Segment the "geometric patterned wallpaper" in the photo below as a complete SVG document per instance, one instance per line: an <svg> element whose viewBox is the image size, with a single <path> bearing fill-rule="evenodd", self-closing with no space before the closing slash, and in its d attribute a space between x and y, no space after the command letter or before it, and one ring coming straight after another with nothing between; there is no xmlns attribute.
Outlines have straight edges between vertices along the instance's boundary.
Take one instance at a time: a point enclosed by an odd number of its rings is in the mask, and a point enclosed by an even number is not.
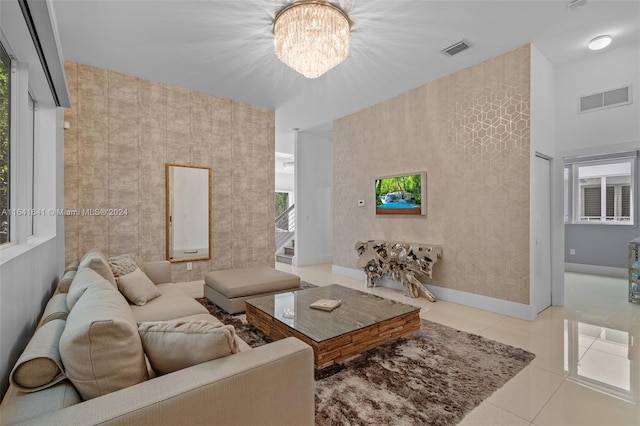
<svg viewBox="0 0 640 426"><path fill-rule="evenodd" d="M432 283L439 286L525 304L529 302L530 95L530 46L527 45L420 87L334 122L334 264L354 269L357 257L353 244L358 240L381 239L442 245L444 257L435 264ZM427 215L418 217L390 216L375 217L374 177L420 171L427 171ZM366 200L366 207L357 207L358 199Z"/></svg>
<svg viewBox="0 0 640 426"><path fill-rule="evenodd" d="M211 167L212 182L211 199L211 261L193 261L193 271L186 271L186 263L172 263L172 277L175 282L200 279L209 270L274 264L274 177L275 115L274 111L89 66L67 62L65 68L73 106L65 111L65 118L72 126L65 131L65 210L100 209L128 209L126 216L65 216L66 262L77 260L90 248L96 247L109 256L133 252L140 260L161 260L166 258L165 203L165 163L175 163Z"/></svg>

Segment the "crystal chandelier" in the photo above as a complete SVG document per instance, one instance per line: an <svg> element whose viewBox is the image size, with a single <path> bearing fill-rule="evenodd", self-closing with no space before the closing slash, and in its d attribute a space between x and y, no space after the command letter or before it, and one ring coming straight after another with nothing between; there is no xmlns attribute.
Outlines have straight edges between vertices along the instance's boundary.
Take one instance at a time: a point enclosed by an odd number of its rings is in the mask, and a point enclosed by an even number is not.
<svg viewBox="0 0 640 426"><path fill-rule="evenodd" d="M350 21L346 13L337 6L326 1L306 0L298 0L279 11L274 20L275 53L282 62L308 78L317 78L343 61L349 53Z"/></svg>

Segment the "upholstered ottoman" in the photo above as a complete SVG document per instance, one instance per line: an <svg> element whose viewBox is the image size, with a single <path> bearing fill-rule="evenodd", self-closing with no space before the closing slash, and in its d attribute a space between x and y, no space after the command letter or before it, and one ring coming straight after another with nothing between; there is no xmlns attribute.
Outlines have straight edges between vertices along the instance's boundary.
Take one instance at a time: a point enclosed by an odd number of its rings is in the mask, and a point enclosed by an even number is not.
<svg viewBox="0 0 640 426"><path fill-rule="evenodd" d="M280 271L268 266L258 266L253 268L223 270L213 271L205 274L204 296L230 314L245 312L245 300L252 298L300 289L300 277Z"/></svg>

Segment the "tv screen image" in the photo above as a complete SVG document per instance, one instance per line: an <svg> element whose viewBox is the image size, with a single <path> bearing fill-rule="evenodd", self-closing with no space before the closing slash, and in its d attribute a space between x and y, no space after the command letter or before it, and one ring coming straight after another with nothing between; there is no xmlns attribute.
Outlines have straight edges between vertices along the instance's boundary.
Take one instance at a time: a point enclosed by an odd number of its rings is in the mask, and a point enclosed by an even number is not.
<svg viewBox="0 0 640 426"><path fill-rule="evenodd" d="M426 215L426 173L417 173L377 178L375 180L375 188L376 210L377 215Z"/></svg>

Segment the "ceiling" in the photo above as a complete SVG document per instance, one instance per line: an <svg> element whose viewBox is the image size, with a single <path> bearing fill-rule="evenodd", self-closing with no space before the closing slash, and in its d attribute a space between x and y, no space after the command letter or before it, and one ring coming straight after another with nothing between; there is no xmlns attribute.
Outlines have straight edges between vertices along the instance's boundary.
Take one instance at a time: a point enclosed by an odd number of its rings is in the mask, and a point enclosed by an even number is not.
<svg viewBox="0 0 640 426"><path fill-rule="evenodd" d="M273 50L272 22L276 12L289 2L284 0L127 0L53 0L64 59L124 73L217 96L276 109L276 135L291 133L294 128L328 130L334 120L469 66L531 42L556 66L596 54L586 49L587 42L595 36L609 34L615 37L610 49L640 40L640 1L589 0L587 6L574 11L569 10L567 0L510 1L342 0L338 2L353 20L350 55L344 62L318 79L308 80L277 60ZM469 40L472 48L454 57L446 57L439 50L461 40Z"/></svg>
<svg viewBox="0 0 640 426"><path fill-rule="evenodd" d="M275 172L278 173L286 174L290 175L294 175L294 171L295 163L293 154L279 152L275 152Z"/></svg>

